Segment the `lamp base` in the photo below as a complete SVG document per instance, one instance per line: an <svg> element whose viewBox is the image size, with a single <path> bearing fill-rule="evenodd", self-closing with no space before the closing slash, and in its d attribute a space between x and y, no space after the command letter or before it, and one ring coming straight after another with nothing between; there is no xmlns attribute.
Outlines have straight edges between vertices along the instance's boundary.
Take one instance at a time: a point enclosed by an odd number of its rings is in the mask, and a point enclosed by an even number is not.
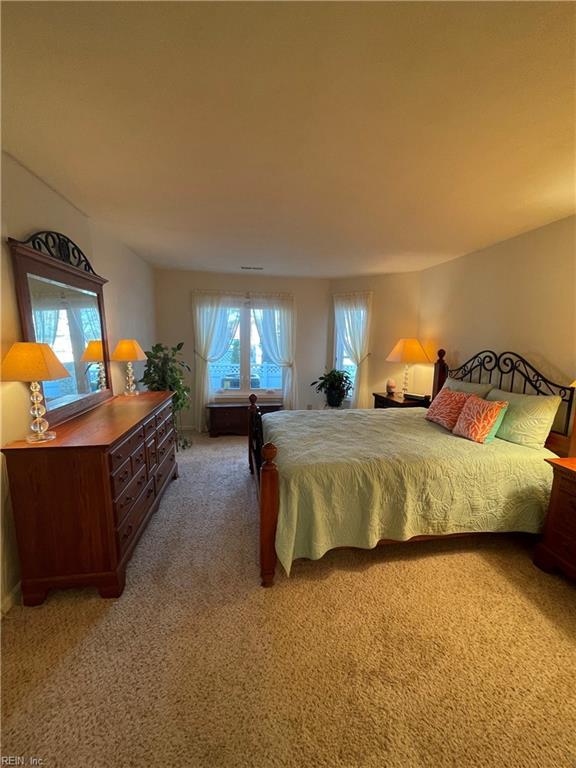
<svg viewBox="0 0 576 768"><path fill-rule="evenodd" d="M132 391L125 389L123 394L125 395L123 396L131 396L129 397L137 396L140 394L138 390L134 390Z"/></svg>
<svg viewBox="0 0 576 768"><path fill-rule="evenodd" d="M43 433L33 433L29 434L26 438L26 442L31 443L35 443L44 442L52 440L56 438L56 432L52 431L47 431Z"/></svg>

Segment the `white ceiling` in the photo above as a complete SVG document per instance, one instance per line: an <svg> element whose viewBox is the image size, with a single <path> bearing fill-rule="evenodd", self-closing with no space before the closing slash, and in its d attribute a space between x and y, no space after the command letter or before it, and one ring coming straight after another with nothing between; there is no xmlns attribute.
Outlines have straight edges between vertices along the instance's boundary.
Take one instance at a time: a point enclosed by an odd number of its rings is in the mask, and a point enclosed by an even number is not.
<svg viewBox="0 0 576 768"><path fill-rule="evenodd" d="M263 266L268 274L335 276L421 269L572 214L575 208L574 3L456 3L192 3L4 2L3 7L3 137L6 150L93 218L107 222L120 238L155 265L234 272L242 265Z"/></svg>

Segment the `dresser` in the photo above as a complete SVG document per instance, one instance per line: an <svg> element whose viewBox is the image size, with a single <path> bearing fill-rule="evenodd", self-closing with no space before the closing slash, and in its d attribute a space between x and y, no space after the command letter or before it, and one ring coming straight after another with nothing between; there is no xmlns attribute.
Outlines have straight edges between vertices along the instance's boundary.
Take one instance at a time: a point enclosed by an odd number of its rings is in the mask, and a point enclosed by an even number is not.
<svg viewBox="0 0 576 768"><path fill-rule="evenodd" d="M572 579L576 579L576 458L546 460L553 466L554 476L552 491L541 542L537 546L534 555L534 562L537 566L546 571L560 571Z"/></svg>
<svg viewBox="0 0 576 768"><path fill-rule="evenodd" d="M89 411L56 427L57 438L49 442L31 445L21 440L2 449L6 459L22 576L21 586L24 606L41 604L50 589L95 586L102 597L119 597L124 589L127 563L150 517L157 507L169 481L178 474L175 452L176 445L171 392L147 392L135 397L113 397Z"/></svg>
<svg viewBox="0 0 576 768"><path fill-rule="evenodd" d="M209 433L211 437L217 437L223 435L248 435L249 406L247 402L241 403L209 403L207 406ZM282 409L282 403L278 402L258 402L261 414L271 413Z"/></svg>

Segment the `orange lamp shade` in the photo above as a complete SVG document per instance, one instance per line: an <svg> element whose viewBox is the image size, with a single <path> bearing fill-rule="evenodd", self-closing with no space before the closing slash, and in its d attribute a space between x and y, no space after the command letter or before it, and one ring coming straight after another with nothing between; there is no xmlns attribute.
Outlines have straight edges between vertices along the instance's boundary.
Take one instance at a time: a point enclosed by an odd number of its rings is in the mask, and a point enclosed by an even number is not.
<svg viewBox="0 0 576 768"><path fill-rule="evenodd" d="M385 360L388 362L392 362L409 364L426 363L431 362L426 353L419 340L415 338L401 338L396 344Z"/></svg>
<svg viewBox="0 0 576 768"><path fill-rule="evenodd" d="M81 362L101 362L104 360L102 340L89 340L87 346L81 358Z"/></svg>
<svg viewBox="0 0 576 768"><path fill-rule="evenodd" d="M62 379L69 376L69 373L56 356L48 344L31 342L18 342L13 344L2 362L2 381L11 381L33 382Z"/></svg>
<svg viewBox="0 0 576 768"><path fill-rule="evenodd" d="M130 339L123 339L118 342L112 354L111 359L117 362L129 362L146 360L146 355L137 341Z"/></svg>

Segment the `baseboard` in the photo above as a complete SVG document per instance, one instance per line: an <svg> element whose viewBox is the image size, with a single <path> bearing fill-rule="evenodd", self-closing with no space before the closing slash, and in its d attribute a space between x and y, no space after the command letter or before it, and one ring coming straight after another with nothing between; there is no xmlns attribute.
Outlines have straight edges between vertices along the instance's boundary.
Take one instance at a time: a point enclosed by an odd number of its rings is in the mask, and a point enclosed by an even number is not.
<svg viewBox="0 0 576 768"><path fill-rule="evenodd" d="M21 605L21 597L20 582L18 582L8 593L2 596L2 600L0 608L2 617L8 613L10 609L16 605Z"/></svg>

